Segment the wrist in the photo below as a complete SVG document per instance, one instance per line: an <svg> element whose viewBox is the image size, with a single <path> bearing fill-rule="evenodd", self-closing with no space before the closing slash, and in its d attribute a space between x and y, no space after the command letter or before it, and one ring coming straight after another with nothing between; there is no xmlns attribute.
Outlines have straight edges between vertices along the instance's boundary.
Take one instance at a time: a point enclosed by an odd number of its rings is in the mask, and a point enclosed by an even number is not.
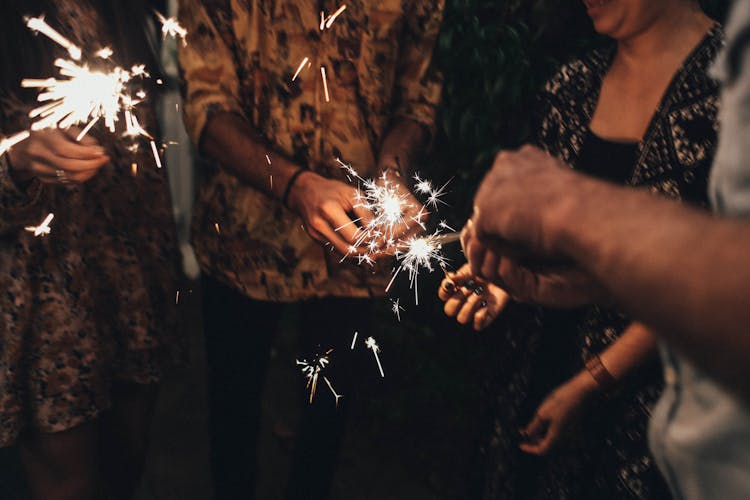
<svg viewBox="0 0 750 500"><path fill-rule="evenodd" d="M588 396L592 396L601 392L601 388L588 370L584 369L575 376L573 378L571 382L579 391Z"/></svg>
<svg viewBox="0 0 750 500"><path fill-rule="evenodd" d="M295 212L299 212L299 194L310 189L308 182L315 174L311 171L300 166L290 177L287 183L284 194L281 199L282 202L286 207Z"/></svg>

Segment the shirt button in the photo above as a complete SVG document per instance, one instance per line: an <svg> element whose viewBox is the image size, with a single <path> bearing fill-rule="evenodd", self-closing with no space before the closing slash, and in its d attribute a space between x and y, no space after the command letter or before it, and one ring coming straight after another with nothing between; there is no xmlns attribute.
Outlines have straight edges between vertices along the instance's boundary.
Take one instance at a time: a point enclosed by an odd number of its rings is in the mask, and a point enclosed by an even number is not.
<svg viewBox="0 0 750 500"><path fill-rule="evenodd" d="M677 381L677 373L674 368L670 366L666 366L664 369L664 379L666 384L670 386L676 385Z"/></svg>

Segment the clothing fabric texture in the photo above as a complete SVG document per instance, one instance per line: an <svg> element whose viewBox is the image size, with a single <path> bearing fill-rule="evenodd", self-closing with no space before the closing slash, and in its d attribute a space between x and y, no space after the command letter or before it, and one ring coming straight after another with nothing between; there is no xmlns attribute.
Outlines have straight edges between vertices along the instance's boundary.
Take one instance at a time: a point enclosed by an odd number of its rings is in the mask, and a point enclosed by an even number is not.
<svg viewBox="0 0 750 500"><path fill-rule="evenodd" d="M590 406L577 432L559 451L545 458L526 456L519 449L518 430L528 423L539 404L555 388L583 369L585 360L614 343L631 321L619 312L596 306L565 313L514 305L510 316L497 325L502 343L498 348L508 360L493 377L488 387L494 406L486 432L489 437L480 448L485 467L479 481L483 498L557 498L561 499L642 498L667 498L670 494L647 449L647 422L662 385L658 366L646 366L621 383L617 393ZM540 93L535 143L573 168L705 207L708 174L716 144L718 93L717 83L707 75L709 66L722 45L723 33L718 25L712 29L682 65L672 81L654 115L642 140L633 148L620 144L602 144L589 130L603 80L615 55L615 45L605 46L563 66ZM613 158L617 172L592 164L605 154ZM623 167L623 158L612 155L627 155L631 160L629 171Z"/></svg>
<svg viewBox="0 0 750 500"><path fill-rule="evenodd" d="M666 387L653 415L649 434L651 448L672 489L675 498L679 500L693 500L746 498L750 489L750 408L697 367L688 359L664 346L662 350ZM716 156L711 173L709 190L713 209L720 214L732 217L750 218L750 150L748 143L750 128L748 101L750 97L750 1L742 0L735 3L727 28L727 44L711 71L722 83L720 121L722 125Z"/></svg>
<svg viewBox="0 0 750 500"><path fill-rule="evenodd" d="M178 341L175 327L174 299L178 274L174 224L165 169L157 169L147 143L139 151L130 152L124 140L93 128L92 133L97 135L112 161L87 183L74 187L44 185L37 180L19 186L12 177L5 156L0 171L0 359L0 446L12 445L23 431L52 432L64 431L93 419L110 406L110 388L114 382L156 383L166 362L175 358ZM111 41L105 25L91 2L62 0L55 2L56 12L46 12L46 20L64 35L87 50L96 51ZM5 134L27 129L26 113L35 105L12 95L17 89L2 89L4 93L0 114L0 130ZM50 212L54 214L50 235L38 238L23 228L40 224ZM138 106L138 119L148 130L157 131L154 116L148 102ZM68 54L50 41L49 51L59 51L62 58ZM131 163L140 165L136 176L132 174Z"/></svg>
<svg viewBox="0 0 750 500"><path fill-rule="evenodd" d="M194 144L200 145L206 122L217 112L232 112L245 119L260 133L259 139L267 143L270 166L264 156L256 159L272 177L274 156L281 155L325 177L349 182L335 159L351 164L362 177L375 177L378 150L388 126L396 119L410 119L432 131L441 90L441 78L432 58L442 16L443 0L419 1L412 0L356 1L347 3L346 10L326 29L321 29L321 10L331 16L341 4L326 0L181 1L179 17L188 30L188 43L179 50L185 97L184 111L187 128ZM205 171L206 179L198 195L193 223L193 243L202 269L245 294L259 300L290 302L302 299L327 296L366 297L383 296L391 266L381 266L378 272L341 259L314 241L304 232L301 219L277 200L248 185L216 164ZM326 71L325 83L320 68Z"/></svg>

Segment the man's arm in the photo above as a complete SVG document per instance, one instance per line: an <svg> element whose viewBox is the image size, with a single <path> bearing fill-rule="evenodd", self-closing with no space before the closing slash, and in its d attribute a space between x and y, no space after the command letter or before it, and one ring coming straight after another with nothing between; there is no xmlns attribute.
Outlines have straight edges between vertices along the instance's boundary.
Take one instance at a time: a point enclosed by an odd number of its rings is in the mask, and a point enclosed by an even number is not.
<svg viewBox="0 0 750 500"><path fill-rule="evenodd" d="M477 193L474 221L465 232L464 243L472 266L487 273L486 260L497 263L491 279L498 280L512 293L519 288L530 300L546 303L552 296L542 273L521 262L528 257L560 267L561 262L568 263L566 273L590 276L592 285L606 292L598 300L613 301L639 321L644 323L713 376L750 401L750 386L745 382L750 376L750 223L738 220L720 219L690 207L646 193L616 186L575 173L556 160L534 148L527 147L517 152L501 154ZM564 293L565 281L560 281L555 293Z"/></svg>

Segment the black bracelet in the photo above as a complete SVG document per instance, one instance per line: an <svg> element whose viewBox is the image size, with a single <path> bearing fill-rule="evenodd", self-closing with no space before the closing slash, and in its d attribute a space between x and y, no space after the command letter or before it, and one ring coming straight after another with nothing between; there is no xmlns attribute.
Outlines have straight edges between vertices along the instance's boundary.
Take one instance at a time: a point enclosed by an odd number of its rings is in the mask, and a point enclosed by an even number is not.
<svg viewBox="0 0 750 500"><path fill-rule="evenodd" d="M282 198L282 204L289 209L288 204L288 199L292 188L294 184L298 178L301 174L307 171L307 169L300 167L291 177L288 182L284 191Z"/></svg>

